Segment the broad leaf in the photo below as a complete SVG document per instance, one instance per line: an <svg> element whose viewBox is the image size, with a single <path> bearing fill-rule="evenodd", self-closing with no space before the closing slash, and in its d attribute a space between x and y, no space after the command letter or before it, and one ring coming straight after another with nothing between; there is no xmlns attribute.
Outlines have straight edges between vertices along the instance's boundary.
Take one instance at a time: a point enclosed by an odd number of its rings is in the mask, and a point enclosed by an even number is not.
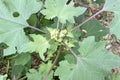
<svg viewBox="0 0 120 80"><path fill-rule="evenodd" d="M88 33L84 33L83 35L87 37L88 36L95 36L95 40L98 41L104 36L108 33L108 28L104 27L106 26L101 25L99 21L97 19L93 19L87 22L87 23L82 26L81 30L84 30ZM85 34L86 35L84 35L84 34Z"/></svg>
<svg viewBox="0 0 120 80"><path fill-rule="evenodd" d="M74 16L76 16L81 15L84 11L85 13L86 8L82 7L74 7L74 3L72 2L68 5L66 4L67 0L46 0L45 3L45 9L40 12L45 15L46 15L47 20L48 19L51 19L55 17L59 17L58 18L61 23L66 23L66 19L67 20L72 23L74 23Z"/></svg>
<svg viewBox="0 0 120 80"><path fill-rule="evenodd" d="M48 42L43 36L39 35L31 34L30 36L32 37L34 41L29 41L31 42L24 44L26 45L23 45L20 51L21 52L35 52L39 53L40 56L43 61L44 59L44 53L48 50L46 49L50 47L50 46Z"/></svg>
<svg viewBox="0 0 120 80"><path fill-rule="evenodd" d="M29 17L31 14L35 13L40 10L41 6L41 3L40 2L36 2L35 0L28 1L30 0L0 0L0 43L2 42L6 43L9 47L4 51L4 55L8 55L12 54L16 52L16 47L18 51L19 50L21 45L22 45L29 41L26 36L23 30L23 28L27 27L28 26L29 26L26 21Z"/></svg>
<svg viewBox="0 0 120 80"><path fill-rule="evenodd" d="M81 55L77 55L75 64L71 64L66 61L64 61L60 62L60 66L57 69L55 73L56 76L59 76L60 80L104 80L104 78L110 71L113 67L120 65L120 58L112 53L104 49L104 44L105 46L104 42L96 42L94 41L94 37L88 37L88 38L84 40L85 41L79 43L80 47L79 52L80 52L79 54Z"/></svg>
<svg viewBox="0 0 120 80"><path fill-rule="evenodd" d="M103 10L108 11L110 11L114 12L114 16L115 16L110 25L110 31L113 35L114 33L119 39L120 37L120 33L119 29L120 25L119 27L120 19L120 7L119 3L120 5L120 0L114 0L116 1L112 0L106 0L105 4L103 8Z"/></svg>

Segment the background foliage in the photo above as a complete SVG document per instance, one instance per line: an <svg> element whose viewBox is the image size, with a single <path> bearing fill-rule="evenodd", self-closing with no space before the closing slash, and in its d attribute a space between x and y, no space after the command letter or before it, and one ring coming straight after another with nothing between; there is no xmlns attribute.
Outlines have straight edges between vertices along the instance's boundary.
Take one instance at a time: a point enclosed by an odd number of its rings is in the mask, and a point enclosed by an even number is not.
<svg viewBox="0 0 120 80"><path fill-rule="evenodd" d="M0 75L0 80L120 80L120 44L119 21L120 23L119 16L120 0L62 0L0 0Z"/></svg>

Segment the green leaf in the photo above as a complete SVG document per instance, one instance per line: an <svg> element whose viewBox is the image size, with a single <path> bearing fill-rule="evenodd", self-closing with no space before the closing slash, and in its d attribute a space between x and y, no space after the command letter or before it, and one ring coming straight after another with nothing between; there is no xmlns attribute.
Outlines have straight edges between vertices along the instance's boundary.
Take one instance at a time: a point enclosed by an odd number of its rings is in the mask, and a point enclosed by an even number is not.
<svg viewBox="0 0 120 80"><path fill-rule="evenodd" d="M49 45L50 43L50 48L48 49L47 54L46 60L49 60L52 56L53 58L54 54L57 50L59 43L54 40L50 40Z"/></svg>
<svg viewBox="0 0 120 80"><path fill-rule="evenodd" d="M74 59L73 55L69 54L67 54L63 57L65 57L65 61L66 60L70 63L74 63L75 61L75 57Z"/></svg>
<svg viewBox="0 0 120 80"><path fill-rule="evenodd" d="M36 14L32 14L27 21L29 25L34 26L35 26L37 19Z"/></svg>
<svg viewBox="0 0 120 80"><path fill-rule="evenodd" d="M111 74L110 76L110 80L120 80L120 74Z"/></svg>
<svg viewBox="0 0 120 80"><path fill-rule="evenodd" d="M110 26L110 31L111 33L116 35L118 39L119 38L120 40L120 33L119 29L120 17L120 13L119 12L117 13L116 11L115 16L110 24L109 28Z"/></svg>
<svg viewBox="0 0 120 80"><path fill-rule="evenodd" d="M81 35L80 29L77 29L71 33L74 37L74 39L80 40L79 39L79 38ZM67 25L67 29L68 31L72 30L72 29L74 26L74 24L68 23ZM70 33L70 32L69 31L69 33Z"/></svg>
<svg viewBox="0 0 120 80"><path fill-rule="evenodd" d="M17 75L15 76L21 75L23 71L25 68L25 66L21 65L15 65L14 67L13 65L12 75Z"/></svg>
<svg viewBox="0 0 120 80"><path fill-rule="evenodd" d="M23 54L19 54L13 59L14 61L14 65L26 65L31 59L31 58L30 54L26 53L21 53Z"/></svg>
<svg viewBox="0 0 120 80"><path fill-rule="evenodd" d="M104 0L92 0L95 1L97 3L102 4L106 1Z"/></svg>
<svg viewBox="0 0 120 80"><path fill-rule="evenodd" d="M104 5L103 10L108 11L114 11L112 12L116 11L120 11L120 7L119 3L120 5L120 0L114 0L116 1L112 0L106 0L105 4Z"/></svg>
<svg viewBox="0 0 120 80"><path fill-rule="evenodd" d="M40 73L46 74L49 70L52 65L52 62L50 60L48 63L44 63L40 64L40 68L38 69L42 72Z"/></svg>
<svg viewBox="0 0 120 80"><path fill-rule="evenodd" d="M60 80L104 80L104 77L109 73L112 68L119 65L120 63L120 58L116 55L115 55L112 53L106 50L105 50L104 46L105 46L104 42L96 42L94 41L94 37L88 37L88 38L84 40L85 41L79 43L80 47L80 49L78 49L80 53L77 56L75 64L71 64L66 61L64 61L60 62L60 66L57 69L55 73L56 76L59 76Z"/></svg>
<svg viewBox="0 0 120 80"><path fill-rule="evenodd" d="M50 47L49 42L45 39L47 38L42 37L44 36L32 34L30 36L32 37L34 41L29 41L31 42L24 44L26 45L23 45L20 51L21 52L32 52L30 53L35 52L39 53L40 56L43 61L45 57L44 58L44 53L48 50L46 49Z"/></svg>
<svg viewBox="0 0 120 80"><path fill-rule="evenodd" d="M82 7L74 7L74 3L72 2L68 5L66 5L67 0L46 0L45 3L45 9L40 12L45 15L46 15L47 20L48 19L51 19L55 17L59 17L58 18L61 23L66 23L66 19L67 20L72 23L74 23L74 16L76 16L81 15L84 11L85 13L86 8Z"/></svg>
<svg viewBox="0 0 120 80"><path fill-rule="evenodd" d="M28 26L29 26L26 21L29 17L31 14L35 13L40 10L41 6L41 3L40 2L36 2L35 0L28 1L30 0L18 0L20 1L16 0L0 0L0 26L1 24L0 31L0 43L2 42L6 43L9 46L6 50L5 48L4 55L10 55L16 52L16 47L18 51L19 50L21 45L22 45L28 42L29 41L24 32L23 28L27 27Z"/></svg>
<svg viewBox="0 0 120 80"><path fill-rule="evenodd" d="M7 75L0 75L0 80L7 80Z"/></svg>
<svg viewBox="0 0 120 80"><path fill-rule="evenodd" d="M26 74L26 75L28 79L29 80L41 80L42 78L41 73L34 69L30 69L29 71L30 72Z"/></svg>
<svg viewBox="0 0 120 80"><path fill-rule="evenodd" d="M87 33L85 35L86 37L91 36L95 36L95 40L98 41L109 32L109 29L102 25L100 23L97 19L93 19L87 22L87 23L83 25L81 29L85 30ZM84 36L84 33L83 34Z"/></svg>
<svg viewBox="0 0 120 80"><path fill-rule="evenodd" d="M42 63L40 66L39 70L31 69L29 71L26 75L27 75L28 80L43 80L41 79L45 76L49 69L52 65L52 64L53 63L49 62L46 64ZM48 80L54 80L52 79L53 77L53 70L49 75L47 79Z"/></svg>
<svg viewBox="0 0 120 80"><path fill-rule="evenodd" d="M110 31L113 35L114 33L119 39L120 37L119 27L120 19L120 7L119 3L120 5L120 0L114 0L116 1L112 0L106 0L105 4L103 8L103 10L107 11L111 11L114 12L114 17L112 21L112 23L111 21L109 28L110 26Z"/></svg>

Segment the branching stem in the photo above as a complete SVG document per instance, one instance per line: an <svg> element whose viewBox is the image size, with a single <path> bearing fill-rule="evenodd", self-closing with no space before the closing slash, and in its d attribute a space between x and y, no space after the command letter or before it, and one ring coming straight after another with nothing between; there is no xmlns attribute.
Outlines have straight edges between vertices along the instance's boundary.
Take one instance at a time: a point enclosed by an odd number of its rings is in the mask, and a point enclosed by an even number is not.
<svg viewBox="0 0 120 80"><path fill-rule="evenodd" d="M50 73L54 67L59 57L61 52L62 46L60 46L57 52L56 58L55 59L51 67L48 72L43 78L42 80L47 80L48 77Z"/></svg>
<svg viewBox="0 0 120 80"><path fill-rule="evenodd" d="M102 8L101 10L96 13L81 23L77 26L72 29L71 32L72 32L83 25L84 24L96 16L104 11Z"/></svg>

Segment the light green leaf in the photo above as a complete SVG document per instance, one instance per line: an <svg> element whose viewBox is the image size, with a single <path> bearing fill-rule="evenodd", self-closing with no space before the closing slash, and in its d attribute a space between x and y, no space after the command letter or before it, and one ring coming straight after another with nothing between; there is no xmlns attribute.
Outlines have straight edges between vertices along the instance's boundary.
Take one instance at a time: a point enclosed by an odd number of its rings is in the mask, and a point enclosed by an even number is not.
<svg viewBox="0 0 120 80"><path fill-rule="evenodd" d="M120 80L120 74L112 74L108 77L110 77L110 80Z"/></svg>
<svg viewBox="0 0 120 80"><path fill-rule="evenodd" d="M86 8L82 7L74 7L74 3L72 2L68 5L66 5L67 0L46 0L45 3L45 8L47 9L42 10L41 13L45 15L46 15L47 20L48 19L51 19L55 17L59 17L58 18L61 23L66 23L66 19L67 20L72 23L74 23L74 16L76 16L81 15L84 11L85 13Z"/></svg>
<svg viewBox="0 0 120 80"><path fill-rule="evenodd" d="M49 62L46 64L42 63L39 69L40 70L30 69L29 72L25 75L27 75L28 80L42 80L42 79L47 73L52 65L52 64L53 63ZM53 77L53 70L49 75L47 79L45 80L54 80L52 79Z"/></svg>
<svg viewBox="0 0 120 80"><path fill-rule="evenodd" d="M106 50L105 50L104 46L105 46L104 42L96 42L94 41L94 37L88 37L88 38L84 40L85 41L79 43L80 45L80 49L78 49L80 53L81 54L77 56L76 60L77 60L75 64L71 64L66 61L64 61L60 62L60 66L57 69L55 73L56 76L59 76L60 80L104 80L104 78L110 71L113 67L120 65L120 58L116 55L115 55L112 53Z"/></svg>
<svg viewBox="0 0 120 80"><path fill-rule="evenodd" d="M43 36L39 35L31 34L30 36L32 37L34 41L29 41L31 42L27 43L21 47L20 53L21 52L35 52L39 53L40 56L43 61L44 59L44 53L48 50L46 49L50 47L50 46L48 42Z"/></svg>
<svg viewBox="0 0 120 80"><path fill-rule="evenodd" d="M41 73L38 71L34 69L30 69L28 73L26 75L28 79L26 80L41 80L42 78Z"/></svg>
<svg viewBox="0 0 120 80"><path fill-rule="evenodd" d="M41 73L46 74L49 70L52 65L52 62L50 60L47 64L45 63L41 63L40 66L39 71L41 71Z"/></svg>
<svg viewBox="0 0 120 80"><path fill-rule="evenodd" d="M54 54L57 50L59 43L54 40L50 40L49 45L50 43L50 48L48 49L47 54L46 60L49 60L52 56L53 58ZM50 38L49 37L49 39L50 39Z"/></svg>
<svg viewBox="0 0 120 80"><path fill-rule="evenodd" d="M109 28L110 26L110 31L113 35L114 33L119 39L120 37L119 25L120 21L120 7L119 3L120 5L120 0L114 0L116 1L112 0L106 0L105 4L103 8L103 10L107 11L111 11L114 12L114 17L112 21L112 23L111 21Z"/></svg>
<svg viewBox="0 0 120 80"><path fill-rule="evenodd" d="M31 14L35 13L40 10L41 6L41 3L40 2L36 2L35 0L28 1L30 0L0 0L0 43L2 42L6 43L9 46L6 50L5 48L4 55L8 55L12 54L16 52L16 47L18 51L19 50L21 45L22 45L28 42L29 41L24 32L23 28L27 27L28 26L29 26L26 21L29 17Z"/></svg>
<svg viewBox="0 0 120 80"><path fill-rule="evenodd" d="M120 24L120 12L117 13L116 11L115 16L110 24L109 28L110 26L110 31L111 33L116 35L118 39L119 38L120 40L120 30L119 32Z"/></svg>
<svg viewBox="0 0 120 80"><path fill-rule="evenodd" d="M0 80L7 80L7 75L0 75Z"/></svg>
<svg viewBox="0 0 120 80"><path fill-rule="evenodd" d="M120 7L119 3L120 5L120 0L106 0L105 4L104 5L103 10L108 11L114 11L112 12L116 11L120 11Z"/></svg>

